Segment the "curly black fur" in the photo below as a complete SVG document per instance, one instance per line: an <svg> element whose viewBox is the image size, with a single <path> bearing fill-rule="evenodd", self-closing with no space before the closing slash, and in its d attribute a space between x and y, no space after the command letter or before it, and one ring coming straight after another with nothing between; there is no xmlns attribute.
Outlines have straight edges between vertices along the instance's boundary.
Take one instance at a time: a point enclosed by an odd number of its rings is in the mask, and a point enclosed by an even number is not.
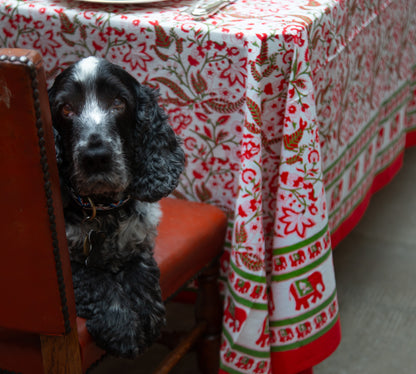
<svg viewBox="0 0 416 374"><path fill-rule="evenodd" d="M87 319L87 327L97 344L112 354L124 357L133 357L142 352L156 339L165 321L165 311L159 284L159 270L153 256L153 249L157 226L160 216L158 200L172 192L184 167L184 154L179 141L167 121L167 117L157 103L157 92L140 84L123 69L104 60L90 57L74 64L59 75L49 91L49 97L54 129L58 164L60 173L68 244L70 252L77 314ZM79 206L79 202L90 198L95 205L104 206L95 219L86 219L92 209ZM107 210L111 203L120 201L121 207ZM87 237L88 254L84 254L84 243Z"/></svg>

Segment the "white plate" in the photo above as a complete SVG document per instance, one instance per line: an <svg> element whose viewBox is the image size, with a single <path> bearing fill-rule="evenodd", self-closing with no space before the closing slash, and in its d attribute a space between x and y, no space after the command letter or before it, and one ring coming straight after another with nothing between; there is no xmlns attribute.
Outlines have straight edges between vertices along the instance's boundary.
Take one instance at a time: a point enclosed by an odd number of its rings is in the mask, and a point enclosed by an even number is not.
<svg viewBox="0 0 416 374"><path fill-rule="evenodd" d="M101 3L120 4L136 4L153 3L162 2L168 0L77 0L83 2Z"/></svg>

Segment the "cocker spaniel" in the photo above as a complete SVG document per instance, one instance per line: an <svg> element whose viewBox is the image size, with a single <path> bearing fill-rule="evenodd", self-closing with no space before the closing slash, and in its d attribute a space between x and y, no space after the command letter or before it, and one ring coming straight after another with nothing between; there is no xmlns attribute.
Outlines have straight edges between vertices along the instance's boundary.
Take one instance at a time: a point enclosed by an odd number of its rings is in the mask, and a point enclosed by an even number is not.
<svg viewBox="0 0 416 374"><path fill-rule="evenodd" d="M140 84L122 68L102 59L90 57L81 60L63 71L56 79L49 91L49 98L55 136L57 158L61 182L67 238L72 268L77 314L87 319L87 328L97 344L110 353L122 357L133 357L142 352L156 339L165 321L165 311L159 284L159 270L153 256L153 248L159 219L161 215L158 200L172 192L176 186L184 165L184 154L178 139L168 124L166 115L157 103L157 93L152 89Z"/></svg>

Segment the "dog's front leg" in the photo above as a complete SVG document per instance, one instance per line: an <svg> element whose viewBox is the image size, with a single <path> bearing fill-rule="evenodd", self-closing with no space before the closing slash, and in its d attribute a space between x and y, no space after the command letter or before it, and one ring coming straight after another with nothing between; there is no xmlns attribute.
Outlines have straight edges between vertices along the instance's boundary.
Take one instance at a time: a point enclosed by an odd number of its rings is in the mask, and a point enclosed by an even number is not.
<svg viewBox="0 0 416 374"><path fill-rule="evenodd" d="M76 311L78 316L88 319L93 317L96 313L97 305L100 305L108 287L112 287L112 281L110 275L106 272L92 267L88 268L83 264L78 262L71 262L72 274L76 306Z"/></svg>
<svg viewBox="0 0 416 374"><path fill-rule="evenodd" d="M124 290L122 286L117 280L117 274L92 267L86 267L82 264L74 263L72 265L74 288L77 310L77 315L87 319L87 328L97 345L113 355L128 358L132 358L141 353L142 347L137 343L142 340L141 336L141 319L132 302L130 297Z"/></svg>
<svg viewBox="0 0 416 374"><path fill-rule="evenodd" d="M128 358L134 358L144 350L139 344L141 337L141 327L140 318L138 314L132 307L127 296L122 289L117 283L113 283L113 287L106 290L104 297L101 303L95 305L95 313L91 318L87 320L87 328L89 332L93 337L97 345L101 347L111 354L116 356Z"/></svg>
<svg viewBox="0 0 416 374"><path fill-rule="evenodd" d="M138 339L139 350L143 351L148 347L159 337L161 328L165 325L165 317L166 315L165 306L162 299L160 286L159 284L160 272L155 260L151 254L147 253L140 257L129 261L125 266L122 272L118 273L117 277L118 281L129 296L132 307L138 314L140 322L140 331L138 331Z"/></svg>

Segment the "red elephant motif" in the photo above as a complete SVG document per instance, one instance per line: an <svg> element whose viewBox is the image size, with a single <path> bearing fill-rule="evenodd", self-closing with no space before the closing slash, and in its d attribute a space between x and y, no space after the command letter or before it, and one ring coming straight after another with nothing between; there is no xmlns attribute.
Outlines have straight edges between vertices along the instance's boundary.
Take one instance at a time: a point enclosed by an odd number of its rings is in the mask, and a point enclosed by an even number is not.
<svg viewBox="0 0 416 374"><path fill-rule="evenodd" d="M234 331L232 332L238 332L241 328L247 318L247 314L245 310L241 308L238 308L230 297L228 297L228 302L226 308L224 312L225 323L228 323L229 319L230 321L229 327Z"/></svg>
<svg viewBox="0 0 416 374"><path fill-rule="evenodd" d="M355 164L350 170L349 180L348 189L351 190L356 183L358 179L360 164L360 159L358 159Z"/></svg>
<svg viewBox="0 0 416 374"><path fill-rule="evenodd" d="M268 324L268 318L266 317L263 322L262 325L262 327L259 338L257 339L256 344L262 347L269 343L270 339L270 332Z"/></svg>
<svg viewBox="0 0 416 374"><path fill-rule="evenodd" d="M298 266L304 263L306 259L306 258L305 254L303 250L299 250L298 252L294 253L290 256L291 266L294 267Z"/></svg>
<svg viewBox="0 0 416 374"><path fill-rule="evenodd" d="M228 349L226 353L225 353L223 357L225 361L225 362L230 363L231 363L235 360L236 356L236 352L231 351Z"/></svg>
<svg viewBox="0 0 416 374"><path fill-rule="evenodd" d="M333 211L338 204L340 203L342 195L343 189L343 180L341 180L334 188L332 192L331 198L330 211Z"/></svg>
<svg viewBox="0 0 416 374"><path fill-rule="evenodd" d="M286 269L287 267L287 262L285 257L283 256L279 256L274 259L274 270L277 271L281 271Z"/></svg>
<svg viewBox="0 0 416 374"><path fill-rule="evenodd" d="M268 362L263 360L258 362L254 370L253 369L253 373L258 374L262 374L266 373L268 366Z"/></svg>
<svg viewBox="0 0 416 374"><path fill-rule="evenodd" d="M242 280L243 279L237 278L235 283L234 288L238 291L242 293L247 293L250 288L250 282Z"/></svg>
<svg viewBox="0 0 416 374"><path fill-rule="evenodd" d="M279 341L282 342L287 342L293 339L295 337L291 328L283 328L285 329L281 329L278 331Z"/></svg>
<svg viewBox="0 0 416 374"><path fill-rule="evenodd" d="M312 259L316 258L322 251L322 246L320 242L318 241L310 247L308 248L309 258Z"/></svg>
<svg viewBox="0 0 416 374"><path fill-rule="evenodd" d="M316 329L320 329L325 324L327 320L327 316L325 312L322 312L322 313L315 317L314 320L315 325Z"/></svg>
<svg viewBox="0 0 416 374"><path fill-rule="evenodd" d="M246 356L241 356L237 364L236 365L238 368L246 370L251 369L254 363L254 361L253 359Z"/></svg>
<svg viewBox="0 0 416 374"><path fill-rule="evenodd" d="M337 303L335 299L330 306L329 308L329 312L330 318L333 318L335 315L337 311Z"/></svg>
<svg viewBox="0 0 416 374"><path fill-rule="evenodd" d="M309 308L309 301L315 303L318 299L322 298L322 292L325 291L325 285L322 278L322 274L317 271L308 276L307 278L300 279L291 284L289 290L290 294L294 297L296 304L295 309L299 311L302 307L306 309ZM321 291L318 289L321 288Z"/></svg>
<svg viewBox="0 0 416 374"><path fill-rule="evenodd" d="M330 236L328 232L327 232L324 237L323 240L324 245L324 249L325 249L329 248L330 242Z"/></svg>
<svg viewBox="0 0 416 374"><path fill-rule="evenodd" d="M389 135L391 141L398 133L400 129L402 121L401 120L400 111L395 117L393 121L389 122L391 123L390 129L390 133Z"/></svg>
<svg viewBox="0 0 416 374"><path fill-rule="evenodd" d="M311 323L307 321L307 322L301 324L296 327L297 337L299 338L303 338L310 334L312 331L312 327Z"/></svg>
<svg viewBox="0 0 416 374"><path fill-rule="evenodd" d="M385 134L384 127L382 127L379 131L377 137L377 141L376 143L377 149L381 148L382 144L383 145Z"/></svg>
<svg viewBox="0 0 416 374"><path fill-rule="evenodd" d="M372 158L373 149L373 145L371 144L368 149L365 155L364 162L364 172L367 172L368 170L372 165L373 157Z"/></svg>
<svg viewBox="0 0 416 374"><path fill-rule="evenodd" d="M261 295L263 292L264 286L263 286L258 285L254 286L252 291L250 295L250 297L254 299L258 299Z"/></svg>

